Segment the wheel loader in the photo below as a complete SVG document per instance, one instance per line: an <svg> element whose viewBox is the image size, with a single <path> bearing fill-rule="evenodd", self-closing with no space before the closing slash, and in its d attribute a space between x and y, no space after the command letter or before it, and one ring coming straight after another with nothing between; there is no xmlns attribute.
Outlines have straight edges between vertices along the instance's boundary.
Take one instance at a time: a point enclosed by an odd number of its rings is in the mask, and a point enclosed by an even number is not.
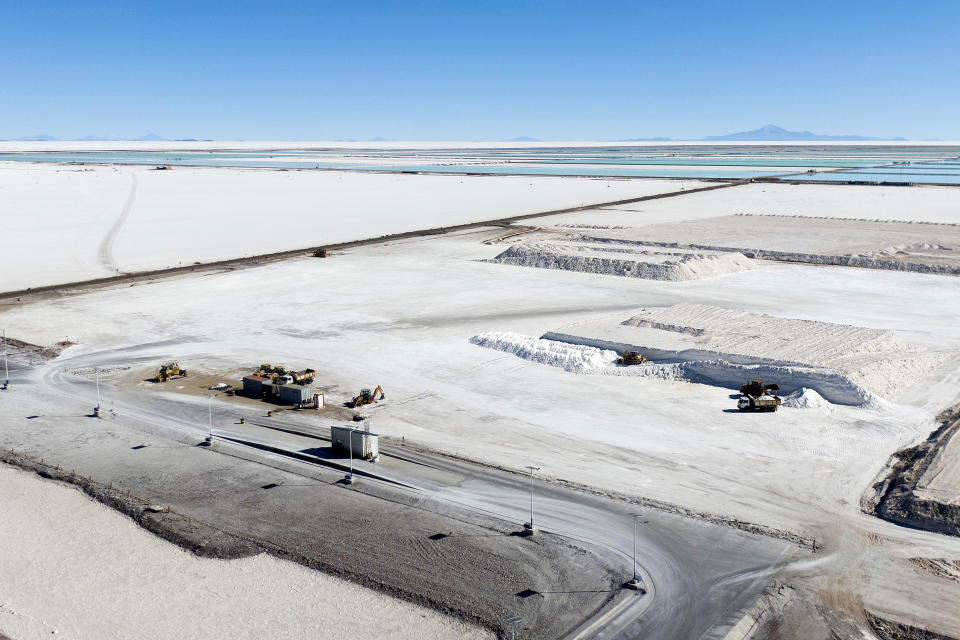
<svg viewBox="0 0 960 640"><path fill-rule="evenodd" d="M172 362L161 366L158 371L155 381L161 383L175 377L186 377L188 372L184 369L181 369L178 363Z"/></svg>
<svg viewBox="0 0 960 640"><path fill-rule="evenodd" d="M385 395L381 386L379 386L374 390L372 391L368 388L362 389L360 395L354 397L349 406L355 408L376 402L385 398ZM379 393L379 399L377 396Z"/></svg>
<svg viewBox="0 0 960 640"><path fill-rule="evenodd" d="M771 391L779 391L779 385L775 383L763 384L763 380L755 379L741 386L740 391L741 394L753 396L760 396L768 394Z"/></svg>

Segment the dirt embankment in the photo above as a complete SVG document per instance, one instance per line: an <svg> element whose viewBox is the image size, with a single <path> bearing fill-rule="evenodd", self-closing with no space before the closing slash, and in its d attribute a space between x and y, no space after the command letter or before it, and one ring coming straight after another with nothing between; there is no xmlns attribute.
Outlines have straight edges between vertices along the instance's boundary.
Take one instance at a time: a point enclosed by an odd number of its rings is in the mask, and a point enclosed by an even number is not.
<svg viewBox="0 0 960 640"><path fill-rule="evenodd" d="M545 534L532 539L517 536L509 524L415 498L403 497L372 485L349 489L327 481L302 483L278 481L278 470L236 459L234 465L243 469L226 488L210 491L210 475L177 475L176 483L165 482L151 465L135 482L121 478L122 486L97 481L34 456L3 449L0 461L57 481L71 483L96 500L125 514L146 530L201 557L231 559L267 553L484 627L503 636L505 615L521 615L528 623L527 637L545 640L562 637L608 605L621 591L614 559L573 545L556 536Z"/></svg>
<svg viewBox="0 0 960 640"><path fill-rule="evenodd" d="M884 473L863 498L861 506L865 512L900 525L947 535L960 536L960 505L948 504L921 498L916 493L919 482L934 460L939 452L960 429L960 405L942 413L938 418L940 425L925 441L915 446L896 452L889 461Z"/></svg>
<svg viewBox="0 0 960 640"><path fill-rule="evenodd" d="M919 628L883 619L867 612L866 617L872 631L882 640L957 640L956 638Z"/></svg>

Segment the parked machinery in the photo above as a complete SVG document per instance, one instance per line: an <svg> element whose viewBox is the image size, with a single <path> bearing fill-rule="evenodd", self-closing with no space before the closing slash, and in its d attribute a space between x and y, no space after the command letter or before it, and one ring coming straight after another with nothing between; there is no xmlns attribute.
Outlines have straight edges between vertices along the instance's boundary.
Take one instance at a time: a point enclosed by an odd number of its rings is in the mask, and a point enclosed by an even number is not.
<svg viewBox="0 0 960 640"><path fill-rule="evenodd" d="M316 374L315 370L307 368L301 371L293 371L288 373L287 375L292 378L292 382L303 385L310 384L314 381Z"/></svg>
<svg viewBox="0 0 960 640"><path fill-rule="evenodd" d="M186 377L187 373L185 369L180 368L179 364L175 362L162 365L159 369L155 381L159 383L164 382L171 378L178 377Z"/></svg>
<svg viewBox="0 0 960 640"><path fill-rule="evenodd" d="M272 382L278 384L290 384L294 383L302 385L312 384L316 376L316 371L308 368L300 371L288 371L282 366L274 366L268 363L263 363L254 374L268 379Z"/></svg>
<svg viewBox="0 0 960 640"><path fill-rule="evenodd" d="M647 361L647 358L638 351L625 351L622 356L616 360L618 365L636 365L641 364Z"/></svg>
<svg viewBox="0 0 960 640"><path fill-rule="evenodd" d="M381 386L377 386L372 392L369 388L362 389L360 395L354 397L349 406L355 408L376 402L385 398L385 395ZM379 393L379 399L377 396Z"/></svg>

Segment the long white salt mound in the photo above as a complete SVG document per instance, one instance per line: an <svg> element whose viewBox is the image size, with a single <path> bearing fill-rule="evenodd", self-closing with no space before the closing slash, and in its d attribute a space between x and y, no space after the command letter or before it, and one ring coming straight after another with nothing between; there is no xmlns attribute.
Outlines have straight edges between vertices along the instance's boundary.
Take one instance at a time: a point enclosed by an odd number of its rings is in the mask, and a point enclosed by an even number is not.
<svg viewBox="0 0 960 640"><path fill-rule="evenodd" d="M479 346L512 354L525 360L559 368L572 373L643 377L676 378L679 374L677 367L650 363L638 366L620 367L615 364L618 355L615 351L539 338L511 332L486 332L471 337L470 342Z"/></svg>
<svg viewBox="0 0 960 640"><path fill-rule="evenodd" d="M685 281L738 272L754 268L754 262L739 253L697 253L650 247L643 247L635 249L600 247L571 242L558 243L532 242L512 246L494 258L493 262L523 266L668 281Z"/></svg>

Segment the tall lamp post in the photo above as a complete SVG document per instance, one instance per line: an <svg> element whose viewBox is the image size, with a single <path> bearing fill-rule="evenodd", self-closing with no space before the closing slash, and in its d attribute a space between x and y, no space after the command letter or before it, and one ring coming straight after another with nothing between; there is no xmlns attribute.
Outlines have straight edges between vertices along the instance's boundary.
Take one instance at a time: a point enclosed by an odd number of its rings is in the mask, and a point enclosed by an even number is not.
<svg viewBox="0 0 960 640"><path fill-rule="evenodd" d="M101 401L99 383L99 369L95 367L95 377L97 393L97 404L94 409L93 415L98 418L100 417L101 405Z"/></svg>
<svg viewBox="0 0 960 640"><path fill-rule="evenodd" d="M515 640L516 636L515 634L516 630L516 625L522 621L521 617L513 615L505 618L505 619L511 626L511 640Z"/></svg>
<svg viewBox="0 0 960 640"><path fill-rule="evenodd" d="M529 535L534 535L537 531L534 522L534 499L533 488L534 472L539 471L541 467L530 466L526 466L530 473L530 518L529 522L524 524L525 529Z"/></svg>
<svg viewBox="0 0 960 640"><path fill-rule="evenodd" d="M5 328L3 331L3 348L4 356L5 376L3 385L1 390L7 390L9 386L9 370L8 366L7 345L5 337Z"/></svg>
<svg viewBox="0 0 960 640"><path fill-rule="evenodd" d="M355 480L353 469L352 441L353 435L356 430L352 425L349 434L349 444L348 448L349 454L349 473L345 476L344 480L346 484L353 484Z"/></svg>
<svg viewBox="0 0 960 640"><path fill-rule="evenodd" d="M639 591L643 589L643 582L637 571L637 545L638 523L641 514L634 514L634 533L633 556L633 578L627 582L625 586L630 589Z"/></svg>
<svg viewBox="0 0 960 640"><path fill-rule="evenodd" d="M205 442L209 447L212 443L212 400L214 396L208 396L208 435Z"/></svg>

